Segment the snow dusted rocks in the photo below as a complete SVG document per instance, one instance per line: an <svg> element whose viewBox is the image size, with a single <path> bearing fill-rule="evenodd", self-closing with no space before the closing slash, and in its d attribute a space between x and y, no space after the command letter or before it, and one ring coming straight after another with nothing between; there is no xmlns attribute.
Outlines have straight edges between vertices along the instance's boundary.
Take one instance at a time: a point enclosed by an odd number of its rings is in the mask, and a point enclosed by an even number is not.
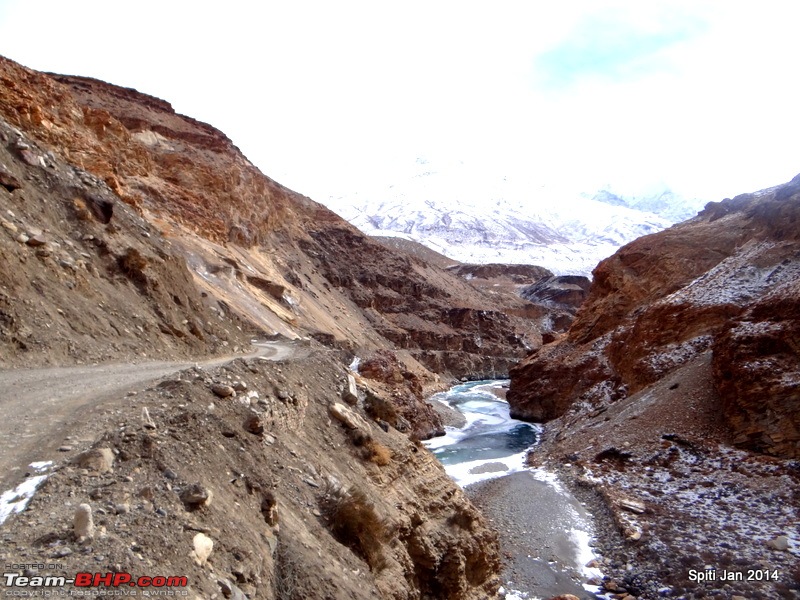
<svg viewBox="0 0 800 600"><path fill-rule="evenodd" d="M800 457L800 397L797 393L800 359L793 341L800 336L800 183L800 175L786 185L712 204L694 219L630 243L595 268L593 284L577 318L565 337L538 350L512 369L509 396L513 416L543 421L561 416L576 402L598 409L651 386L698 357L712 353L714 385L721 399L723 417L734 433L734 442L741 447L786 458Z"/></svg>

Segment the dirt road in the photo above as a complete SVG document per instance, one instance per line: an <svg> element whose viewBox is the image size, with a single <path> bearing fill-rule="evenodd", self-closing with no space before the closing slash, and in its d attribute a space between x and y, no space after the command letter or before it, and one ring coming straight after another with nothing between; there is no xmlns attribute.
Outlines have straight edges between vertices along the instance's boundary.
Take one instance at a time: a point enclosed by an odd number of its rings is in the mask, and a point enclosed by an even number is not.
<svg viewBox="0 0 800 600"><path fill-rule="evenodd" d="M106 410L123 401L127 392L143 388L152 381L198 364L204 367L218 366L237 358L250 358L261 357L277 361L292 357L298 350L292 342L275 341L254 344L257 350L247 355L233 355L195 362L147 362L52 368L23 369L0 371L0 482L0 491L12 488L23 479L31 462L38 461L57 460L62 456L57 449L65 445L77 447L93 440L75 439L75 432L101 410Z"/></svg>

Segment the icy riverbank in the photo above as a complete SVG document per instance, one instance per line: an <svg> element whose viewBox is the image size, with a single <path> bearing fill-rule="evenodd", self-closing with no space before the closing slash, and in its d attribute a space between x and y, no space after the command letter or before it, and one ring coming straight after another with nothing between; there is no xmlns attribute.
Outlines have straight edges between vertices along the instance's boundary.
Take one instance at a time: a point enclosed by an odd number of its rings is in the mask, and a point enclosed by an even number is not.
<svg viewBox="0 0 800 600"><path fill-rule="evenodd" d="M508 405L501 397L506 381L481 381L461 384L432 397L431 402L441 402L463 413L467 424L460 428L447 427L447 435L426 442L426 446L436 454L450 476L460 485L491 520L501 537L501 545L508 558L502 575L508 598L546 598L565 593L591 598L587 590L596 591L594 587L582 587L586 579L601 576L600 571L584 566L595 557L589 544L593 536L591 516L550 471L525 467L525 457L530 447L535 445L541 430L540 426L518 421L510 417Z"/></svg>

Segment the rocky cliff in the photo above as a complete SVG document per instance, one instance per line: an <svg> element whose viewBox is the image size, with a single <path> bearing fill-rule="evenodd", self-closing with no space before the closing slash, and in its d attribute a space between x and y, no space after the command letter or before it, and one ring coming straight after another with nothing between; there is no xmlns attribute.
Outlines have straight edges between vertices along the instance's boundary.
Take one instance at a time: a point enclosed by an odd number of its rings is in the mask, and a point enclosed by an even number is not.
<svg viewBox="0 0 800 600"><path fill-rule="evenodd" d="M694 219L630 243L595 269L591 290L567 336L538 350L513 369L509 400L516 416L547 421L581 404L594 411L649 387L700 355L710 355L718 411L737 446L784 457L800 457L800 402L797 374L800 369L800 354L796 345L798 282L800 275L800 176L785 185L710 204Z"/></svg>
<svg viewBox="0 0 800 600"><path fill-rule="evenodd" d="M305 351L277 364L240 360L214 372L197 367L142 390L87 388L69 397L84 409L55 432L42 430L35 410L12 415L38 435L63 438L53 470L27 510L3 534L3 559L12 564L58 561L73 570L153 574L154 569L188 574L197 597L348 598L487 598L496 592L499 561L495 535L427 450L414 440L440 431L440 417L419 401L425 386L442 386L439 376L502 373L540 339L534 325L503 310L526 304L520 299L497 299L442 269L368 239L329 210L263 176L220 131L174 112L168 103L135 91L84 78L41 74L0 58L0 362L3 369L38 366L101 363L112 380L117 362L200 360L214 354L243 355L253 337L303 340ZM342 387L348 383L344 363L389 348L392 362L387 381L359 379L360 390L342 403ZM31 485L33 474L22 454L8 477L10 485ZM73 517L86 525L92 514L95 531L72 529ZM61 387L53 383L50 401L59 402ZM12 441L3 450L16 457Z"/></svg>
<svg viewBox="0 0 800 600"><path fill-rule="evenodd" d="M230 313L236 322L227 339L239 328L291 337L311 334L351 351L391 346L404 351L403 360L420 359L430 369L456 376L502 373L540 339L536 330L526 319L510 315L488 294L426 262L370 240L326 208L264 176L215 128L175 113L169 103L133 90L86 78L40 74L0 58L0 116L5 122L4 177L17 181L1 189L3 204L15 215L3 217L23 233L49 230L55 244L90 244L110 244L109 261L118 261L132 247L153 265L162 263L150 258L158 252L187 267L207 306L218 314ZM18 270L18 232L7 228L6 272ZM194 322L187 314L157 328L180 330L181 345L194 339L184 326ZM37 215L24 213L33 207L28 197L50 195L51 209ZM25 332L29 319L19 304L10 318ZM22 356L18 344L3 351L11 358L38 361L43 355ZM68 354L54 344L48 356L69 361ZM154 301L162 312L175 303L165 291L164 302ZM111 342L102 348L108 359L120 353ZM116 212L101 215L104 206L117 206ZM147 274L154 282L159 276L151 266ZM127 318L131 311L113 309Z"/></svg>

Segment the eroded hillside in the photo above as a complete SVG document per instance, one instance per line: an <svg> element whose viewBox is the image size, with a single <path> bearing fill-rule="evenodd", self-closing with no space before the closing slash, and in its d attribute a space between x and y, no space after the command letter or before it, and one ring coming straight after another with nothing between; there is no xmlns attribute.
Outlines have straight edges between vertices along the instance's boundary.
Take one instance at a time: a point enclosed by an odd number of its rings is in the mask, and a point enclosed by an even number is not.
<svg viewBox="0 0 800 600"><path fill-rule="evenodd" d="M89 450L69 452L69 460L55 468L26 509L3 532L2 558L5 564L61 564L64 573L93 572L127 573L133 576L186 576L190 597L313 598L423 598L478 599L491 597L496 590L499 559L495 534L430 453L394 428L384 431L357 406L345 405L340 397L348 379L344 368L321 350L278 363L260 359L238 360L218 370L195 368L161 380L72 432L71 439L96 439ZM81 509L91 512L92 528L76 530L75 516Z"/></svg>
<svg viewBox="0 0 800 600"><path fill-rule="evenodd" d="M61 240L82 241L86 235L80 222L95 187L103 202L131 207L117 212L138 220L140 232L116 222L114 216L101 216L102 236L133 236L137 242L122 241L124 246L146 247L142 254L156 252L151 246L163 246L162 253L185 263L211 308L237 314L243 328L292 337L312 334L327 343L355 350L394 346L412 368L418 360L431 370L454 375L502 374L541 339L535 324L508 311L526 306L526 301L509 295L500 300L408 254L392 251L369 239L326 208L262 175L220 131L174 112L168 103L144 94L86 78L41 74L2 58L0 62L0 116L8 123L5 162L22 185L1 190L3 204L16 214L40 180L50 182L37 192L45 196L56 178L61 189L52 194L53 212L42 212L38 223L11 223L17 227L47 229ZM17 261L6 256L8 273L17 270ZM14 318L21 323L27 320L20 308ZM105 350L110 358L117 351L110 345Z"/></svg>
<svg viewBox="0 0 800 600"><path fill-rule="evenodd" d="M197 597L332 598L487 598L496 594L499 559L495 534L417 439L441 431L440 416L420 401L424 389L444 384L438 376L500 374L542 338L535 324L508 311L528 304L512 294L492 295L422 260L371 241L327 209L263 176L219 130L175 113L168 102L86 78L45 75L0 58L0 362L4 369L54 365L67 376L47 389L49 403L58 403L69 419L39 422L24 406L6 417L27 436L24 454L8 439L8 481L11 505L24 500L47 468L47 480L24 512L11 516L3 532L2 555L7 564L59 563L71 572L99 570L147 575L185 572ZM251 338L301 339L306 351L276 364L243 358L216 372L197 367L143 389L117 383L96 391L87 369L113 383L116 366L155 358L190 361L249 352ZM345 367L356 355L364 358L365 376L352 393ZM69 377L70 366L101 363L83 370ZM30 453L41 453L30 467Z"/></svg>
<svg viewBox="0 0 800 600"><path fill-rule="evenodd" d="M800 350L797 345L800 322L800 180L800 176L783 186L710 204L696 218L629 244L597 266L589 293L567 335L541 347L512 370L508 400L519 417L548 422L545 439L534 460L557 466L587 499L599 497L610 510L600 547L605 556L606 590L646 598L673 596L692 598L796 598L800 590L798 512L800 493ZM696 574L707 568L716 576L698 580ZM722 581L723 571L743 580Z"/></svg>

